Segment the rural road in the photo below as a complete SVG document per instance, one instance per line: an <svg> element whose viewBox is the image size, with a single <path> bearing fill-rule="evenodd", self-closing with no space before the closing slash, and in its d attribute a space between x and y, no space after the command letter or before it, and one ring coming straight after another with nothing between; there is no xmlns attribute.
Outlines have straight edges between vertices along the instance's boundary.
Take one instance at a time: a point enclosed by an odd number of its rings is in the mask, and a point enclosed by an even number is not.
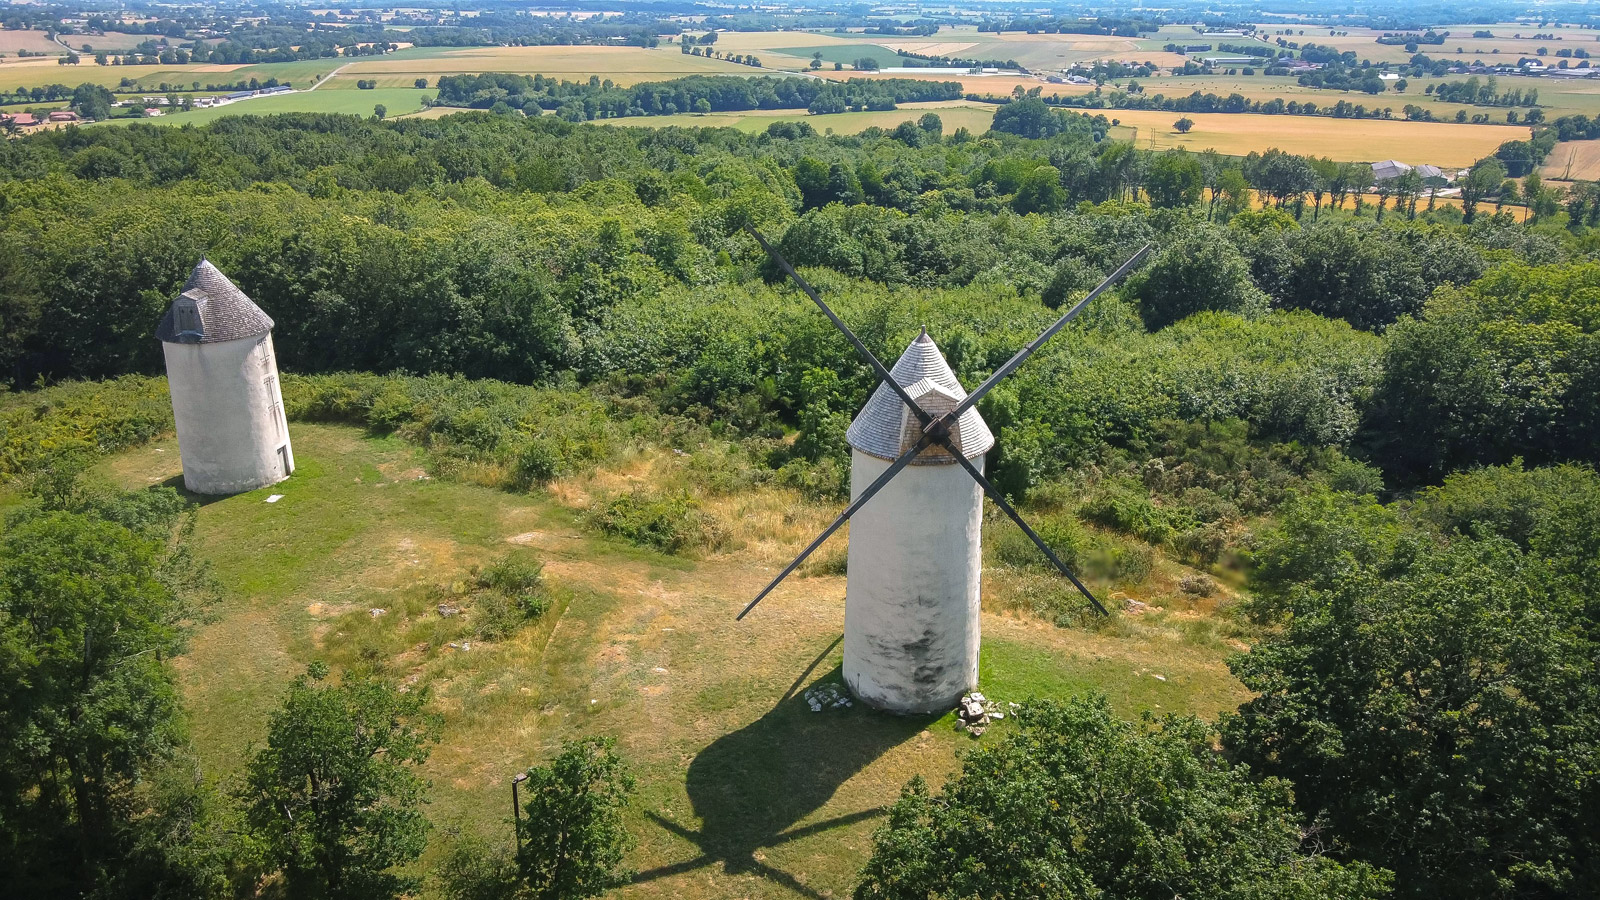
<svg viewBox="0 0 1600 900"><path fill-rule="evenodd" d="M336 68L325 77L316 81L308 88L303 92L308 92L315 91L319 86L338 74L351 63L345 63Z"/></svg>

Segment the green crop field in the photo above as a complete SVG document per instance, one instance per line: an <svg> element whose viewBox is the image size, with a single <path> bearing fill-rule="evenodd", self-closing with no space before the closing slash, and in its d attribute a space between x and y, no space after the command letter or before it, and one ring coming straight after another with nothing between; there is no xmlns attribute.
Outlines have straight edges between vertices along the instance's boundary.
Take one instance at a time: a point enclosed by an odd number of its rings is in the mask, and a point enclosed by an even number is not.
<svg viewBox="0 0 1600 900"><path fill-rule="evenodd" d="M255 98L218 107L171 113L149 119L114 119L102 124L119 125L134 122L175 126L207 123L226 116L303 112L372 115L375 104L383 104L387 109L387 114L393 116L414 112L422 108L422 97L429 92L413 89L384 88L373 90L349 91L321 90Z"/></svg>
<svg viewBox="0 0 1600 900"><path fill-rule="evenodd" d="M577 527L571 509L559 503L623 473L602 473L553 485L548 495L526 496L424 476L424 455L396 438L373 438L351 427L294 425L298 472L279 486L208 502L198 509L197 545L221 579L225 600L177 666L203 766L216 777L236 772L287 682L315 658L342 665L371 660L428 695L443 719L443 738L425 768L433 786L429 814L445 831L457 829L508 841L509 775L549 757L562 741L583 734L615 735L641 782L629 829L640 842L628 862L640 871L630 897L790 897L792 886L836 897L848 893L886 806L914 773L940 781L970 740L945 717L892 717L857 708L811 713L801 696L805 686L838 679L844 579L836 574L795 579L743 623L731 615L769 575L770 547L735 550L695 561L666 557L596 538ZM1231 647L1157 614L1099 632L1064 629L999 613L984 616L984 691L1001 700L1105 690L1121 713L1190 711L1210 716L1239 704L1245 694L1222 663ZM559 603L543 620L506 641L447 644L459 620L442 620L435 610L440 593L477 566L508 554L537 554ZM110 458L101 475L127 489L176 481L181 463L171 438ZM748 521L784 516L794 540L832 511L767 492L736 498ZM654 455L625 462L627 478L646 477L675 457ZM1016 589L999 569L985 591L998 597Z"/></svg>
<svg viewBox="0 0 1600 900"><path fill-rule="evenodd" d="M758 69L721 60L682 54L676 46L651 49L607 46L536 46L532 47L488 47L484 48L404 50L381 57L355 58L340 72L340 80L375 78L386 85L399 81L409 84L415 77L428 77L431 81L440 75L491 72L538 74L569 80L586 80L593 74L625 86L642 81L657 81L697 74L759 75Z"/></svg>

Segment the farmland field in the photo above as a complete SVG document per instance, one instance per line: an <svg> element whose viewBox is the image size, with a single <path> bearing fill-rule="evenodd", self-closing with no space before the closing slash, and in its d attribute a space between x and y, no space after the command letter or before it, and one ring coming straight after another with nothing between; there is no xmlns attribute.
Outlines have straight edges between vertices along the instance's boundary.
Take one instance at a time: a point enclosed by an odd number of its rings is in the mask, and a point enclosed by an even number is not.
<svg viewBox="0 0 1600 900"><path fill-rule="evenodd" d="M1214 149L1223 154L1238 155L1275 148L1291 153L1325 156L1342 161L1375 161L1394 158L1411 162L1455 167L1466 166L1494 151L1502 142L1527 138L1526 128L1321 117L1213 113L1188 115L1196 124L1189 134L1178 134L1172 126L1180 115L1166 111L1106 110L1104 114L1126 127L1137 128L1137 145L1145 150L1184 147L1191 150Z"/></svg>
<svg viewBox="0 0 1600 900"><path fill-rule="evenodd" d="M226 116L251 115L298 112L321 113L338 113L371 116L376 104L384 104L390 116L414 112L422 108L422 98L427 92L411 88L382 88L374 90L350 91L319 90L255 98L222 106L168 114L150 119L115 119L103 124L127 124L133 122L177 126L189 124L204 124Z"/></svg>
<svg viewBox="0 0 1600 900"><path fill-rule="evenodd" d="M369 57L352 61L328 87L363 78L375 78L381 86L410 86L416 77L435 79L438 75L491 72L538 74L567 80L586 80L593 74L625 86L644 81L657 81L699 74L756 75L759 69L715 59L682 54L676 47L650 49L626 47L576 46L536 46L401 51L381 57Z"/></svg>
<svg viewBox="0 0 1600 900"><path fill-rule="evenodd" d="M160 41L161 37L157 35L138 34L119 32L108 32L101 34L83 34L63 35L63 39L75 49L88 45L94 51L111 51L130 50L145 42L153 40ZM178 40L168 38L169 43L176 44Z"/></svg>
<svg viewBox="0 0 1600 900"><path fill-rule="evenodd" d="M37 30L0 29L0 52L10 56L21 50L26 50L32 53L42 53L61 54L66 52L61 45L49 39L46 32Z"/></svg>
<svg viewBox="0 0 1600 900"><path fill-rule="evenodd" d="M952 717L892 717L853 708L813 714L800 696L805 686L838 679L844 578L826 574L792 580L751 618L734 624L732 613L832 511L772 491L729 498L752 544L696 561L661 556L595 538L576 528L569 504L608 484L654 478L676 458L654 454L628 461L621 469L555 483L548 497L520 496L468 484L421 478L423 454L395 438L373 438L351 427L294 425L299 471L285 483L200 506L196 542L223 580L224 602L177 665L203 766L216 776L234 771L261 732L283 686L313 658L344 665L371 658L429 692L445 728L424 772L434 785L429 815L441 828L505 839L508 777L579 734L614 734L641 781L629 828L640 844L628 862L641 872L624 894L629 897L846 895L886 808L913 773L941 781L971 740L951 727ZM1104 690L1123 716L1147 710L1217 714L1245 698L1223 663L1231 645L1195 638L1192 622L1206 611L1143 615L1101 634L986 612L981 676L986 693L1003 700ZM477 566L509 553L537 553L561 599L545 620L508 640L448 647L438 636L437 591ZM108 460L103 476L131 489L168 481L180 471L176 443L170 438ZM1001 566L986 574L986 603L1020 589ZM841 552L843 533L825 550Z"/></svg>
<svg viewBox="0 0 1600 900"><path fill-rule="evenodd" d="M1600 180L1600 141L1558 142L1541 169L1541 176L1547 180Z"/></svg>

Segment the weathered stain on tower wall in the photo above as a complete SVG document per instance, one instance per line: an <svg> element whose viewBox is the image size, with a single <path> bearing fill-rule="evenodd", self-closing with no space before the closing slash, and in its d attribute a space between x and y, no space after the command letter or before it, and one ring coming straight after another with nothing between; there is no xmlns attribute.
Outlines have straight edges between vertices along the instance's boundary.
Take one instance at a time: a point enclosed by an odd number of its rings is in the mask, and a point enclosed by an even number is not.
<svg viewBox="0 0 1600 900"><path fill-rule="evenodd" d="M982 490L962 468L953 465L908 466L853 517L849 539L843 675L853 694L874 707L907 714L946 711L977 684L980 631L980 606ZM852 496L856 496L886 470L890 463L857 450L852 453ZM983 458L973 461L982 470Z"/></svg>
<svg viewBox="0 0 1600 900"><path fill-rule="evenodd" d="M281 481L295 469L271 336L272 320L208 261L202 260L157 328L157 337L162 341L186 487L200 494L227 494L251 490Z"/></svg>

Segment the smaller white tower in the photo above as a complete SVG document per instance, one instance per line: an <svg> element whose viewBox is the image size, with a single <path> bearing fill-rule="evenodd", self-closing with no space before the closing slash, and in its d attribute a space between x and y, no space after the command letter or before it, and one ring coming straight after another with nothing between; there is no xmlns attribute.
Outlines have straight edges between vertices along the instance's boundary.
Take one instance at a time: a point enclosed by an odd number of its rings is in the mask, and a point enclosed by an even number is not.
<svg viewBox="0 0 1600 900"><path fill-rule="evenodd" d="M907 714L946 711L977 684L980 628L982 489L942 446L928 447L853 516L849 538L843 658L843 679L856 696L876 708ZM881 383L846 433L852 449L852 498L857 496L923 437L920 422L889 387ZM925 330L894 365L890 374L924 410L936 417L955 409L967 394ZM950 429L951 443L980 470L995 439L976 409L968 409Z"/></svg>
<svg viewBox="0 0 1600 900"><path fill-rule="evenodd" d="M163 346L186 488L196 493L216 495L248 491L281 481L294 471L294 463L271 338L272 320L211 263L203 257L158 325L156 335Z"/></svg>

